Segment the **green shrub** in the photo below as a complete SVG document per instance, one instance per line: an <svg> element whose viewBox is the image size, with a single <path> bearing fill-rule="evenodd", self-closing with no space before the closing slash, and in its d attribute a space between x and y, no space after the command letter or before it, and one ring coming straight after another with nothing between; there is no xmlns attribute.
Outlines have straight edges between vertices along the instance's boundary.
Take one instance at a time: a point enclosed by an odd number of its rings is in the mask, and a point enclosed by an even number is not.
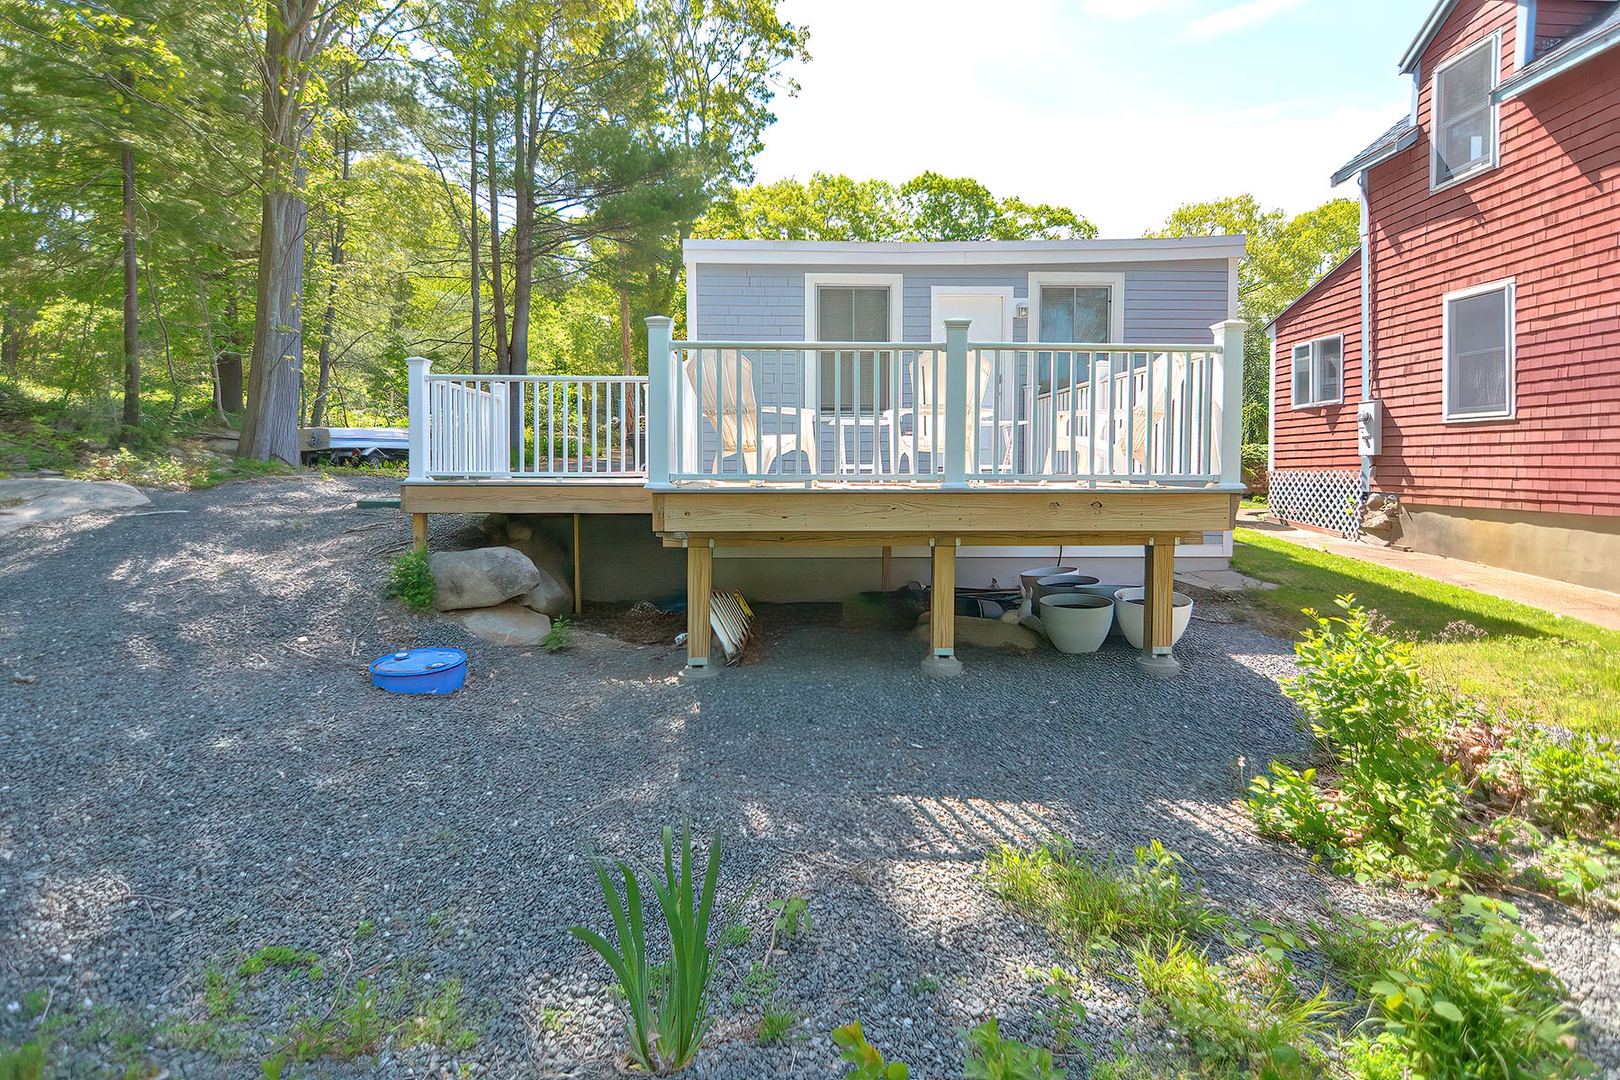
<svg viewBox="0 0 1620 1080"><path fill-rule="evenodd" d="M1149 943L1137 949L1133 957L1143 988L1168 1015L1174 1027L1184 1035L1201 1066L1216 1075L1255 1076L1280 1078L1313 1075L1312 1063L1320 1054L1319 1046L1333 1029L1333 1018L1339 1010L1327 1001L1326 987L1311 997L1300 997L1287 977L1262 961L1251 970L1252 987L1241 986L1236 978L1210 965L1206 954L1177 936L1159 952Z"/></svg>
<svg viewBox="0 0 1620 1080"><path fill-rule="evenodd" d="M565 650L571 647L573 643L573 625L570 619L559 616L552 620L550 628L541 641L542 646L550 652L557 652Z"/></svg>
<svg viewBox="0 0 1620 1080"><path fill-rule="evenodd" d="M34 1041L11 1048L0 1047L0 1080L42 1080L47 1062L45 1048L40 1042Z"/></svg>
<svg viewBox="0 0 1620 1080"><path fill-rule="evenodd" d="M1065 937L1097 952L1117 941L1133 941L1152 935L1211 930L1223 921L1221 916L1204 905L1197 880L1182 877L1183 860L1154 840L1148 847L1137 847L1132 865L1122 866L1112 857L1100 864L1079 855L1071 844L1060 839L1027 852L1004 845L988 854L985 873L992 888L1005 899L1034 916Z"/></svg>
<svg viewBox="0 0 1620 1080"><path fill-rule="evenodd" d="M1053 1045L1059 1052L1066 1052L1076 1044L1080 1027L1088 1015L1079 995L1081 984L1077 976L1059 965L1046 970L1027 970L1026 973L1040 979L1040 995L1050 1003L1039 1010L1039 1015L1050 1032Z"/></svg>
<svg viewBox="0 0 1620 1080"><path fill-rule="evenodd" d="M1522 1077L1562 1077L1588 1074L1591 1066L1575 1053L1574 1013L1562 1000L1562 988L1542 966L1532 938L1520 927L1516 910L1506 902L1465 895L1444 912L1441 928L1425 936L1409 954L1388 967L1382 976L1361 988L1376 1001L1370 1027L1383 1051L1399 1060L1406 1074L1433 1080L1515 1080Z"/></svg>
<svg viewBox="0 0 1620 1080"><path fill-rule="evenodd" d="M1241 478L1252 494L1264 496L1269 492L1269 446L1264 443L1247 443L1241 447Z"/></svg>
<svg viewBox="0 0 1620 1080"><path fill-rule="evenodd" d="M775 913L772 934L772 943L789 943L799 938L801 934L809 934L813 927L813 918L808 906L808 902L803 896L792 896L768 902L767 909Z"/></svg>
<svg viewBox="0 0 1620 1080"><path fill-rule="evenodd" d="M672 943L667 978L661 993L654 993L647 955L641 889L629 864L619 863L625 893L622 901L604 863L594 867L615 927L617 948L591 929L575 926L570 931L602 956L615 973L626 1000L631 1059L641 1068L660 1074L676 1071L691 1063L712 1023L709 1013L713 953L707 937L720 863L720 841L717 834L712 840L700 894L694 890L690 823L684 827L678 874L675 863L672 829L663 829L664 877L651 882Z"/></svg>
<svg viewBox="0 0 1620 1080"><path fill-rule="evenodd" d="M1488 784L1528 798L1527 812L1532 820L1561 832L1576 830L1604 831L1620 821L1620 748L1612 741L1589 735L1574 736L1566 743L1557 742L1545 732L1526 728L1509 736L1501 749L1493 754L1481 777Z"/></svg>
<svg viewBox="0 0 1620 1080"><path fill-rule="evenodd" d="M1345 597L1338 599L1343 617L1320 617L1296 646L1302 674L1284 684L1285 693L1298 704L1303 721L1338 769L1332 794L1320 790L1316 770L1296 771L1274 761L1270 774L1252 782L1249 807L1260 831L1310 847L1363 880L1383 878L1425 879L1438 872L1455 877L1464 867L1467 852L1458 845L1458 822L1466 789L1457 766L1445 760L1441 746L1467 706L1434 694L1412 660L1411 647L1376 632L1368 615Z"/></svg>
<svg viewBox="0 0 1620 1080"><path fill-rule="evenodd" d="M1043 1048L1031 1047L1016 1040L1005 1039L1000 1035L998 1021L993 1017L963 1034L970 1050L964 1065L964 1077L968 1080L1064 1080L1067 1072L1054 1066L1051 1052Z"/></svg>
<svg viewBox="0 0 1620 1080"><path fill-rule="evenodd" d="M436 590L430 567L428 551L416 551L401 556L395 560L390 571L386 594L391 598L400 600L410 612L421 614L431 612L434 606Z"/></svg>
<svg viewBox="0 0 1620 1080"><path fill-rule="evenodd" d="M909 1066L903 1062L886 1062L884 1056L867 1042L860 1022L856 1020L832 1031L834 1044L841 1048L840 1059L851 1063L853 1067L846 1076L846 1080L909 1080Z"/></svg>

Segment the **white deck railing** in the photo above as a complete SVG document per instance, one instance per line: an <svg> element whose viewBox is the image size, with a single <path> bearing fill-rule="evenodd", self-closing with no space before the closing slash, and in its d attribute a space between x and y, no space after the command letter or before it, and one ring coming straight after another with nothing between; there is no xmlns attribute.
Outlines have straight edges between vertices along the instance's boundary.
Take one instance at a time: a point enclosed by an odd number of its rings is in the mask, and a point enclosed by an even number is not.
<svg viewBox="0 0 1620 1080"><path fill-rule="evenodd" d="M828 342L672 341L668 318L649 319L650 377L435 375L426 359L410 359L411 479L496 478L639 478L656 487L746 484L794 486L889 482L947 487L1023 483L1087 486L1199 487L1239 485L1241 373L1244 323L1216 323L1211 344L969 342L967 321L948 320L946 342Z"/></svg>
<svg viewBox="0 0 1620 1080"><path fill-rule="evenodd" d="M647 378L631 376L534 376L434 374L427 359L409 359L411 479L480 478L646 477Z"/></svg>
<svg viewBox="0 0 1620 1080"><path fill-rule="evenodd" d="M652 414L668 418L667 431L653 433L649 455L653 485L899 482L948 486L995 483L1116 484L1179 487L1238 484L1243 323L1216 324L1212 344L970 342L965 321L948 321L946 342L669 341L668 320L649 319Z"/></svg>

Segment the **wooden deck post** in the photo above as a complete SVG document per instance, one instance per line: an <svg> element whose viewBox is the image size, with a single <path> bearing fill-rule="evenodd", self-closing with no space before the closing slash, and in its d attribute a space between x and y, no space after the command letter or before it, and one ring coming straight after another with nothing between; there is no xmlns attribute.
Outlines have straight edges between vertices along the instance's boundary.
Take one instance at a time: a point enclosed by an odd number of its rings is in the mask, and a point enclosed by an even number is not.
<svg viewBox="0 0 1620 1080"><path fill-rule="evenodd" d="M887 593L892 590L892 547L886 545L881 548L881 564L880 587L882 592Z"/></svg>
<svg viewBox="0 0 1620 1080"><path fill-rule="evenodd" d="M427 531L428 515L424 513L412 513L412 546L413 552L426 552L428 544L428 535Z"/></svg>
<svg viewBox="0 0 1620 1080"><path fill-rule="evenodd" d="M580 539L580 529L581 515L575 512L572 516L572 536L574 615L583 614L582 573L582 557Z"/></svg>
<svg viewBox="0 0 1620 1080"><path fill-rule="evenodd" d="M711 606L713 582L713 551L712 540L692 537L687 543L687 634L688 662L682 674L684 678L700 678L718 674L718 669L710 666Z"/></svg>
<svg viewBox="0 0 1620 1080"><path fill-rule="evenodd" d="M961 665L954 653L954 637L957 541L955 537L935 538L932 544L930 607L931 649L923 664L925 670L938 675L955 675L961 673Z"/></svg>
<svg viewBox="0 0 1620 1080"><path fill-rule="evenodd" d="M1150 670L1162 674L1172 673L1180 667L1172 655L1174 574L1174 563L1177 540L1173 537L1153 537L1145 547L1143 649L1139 661Z"/></svg>

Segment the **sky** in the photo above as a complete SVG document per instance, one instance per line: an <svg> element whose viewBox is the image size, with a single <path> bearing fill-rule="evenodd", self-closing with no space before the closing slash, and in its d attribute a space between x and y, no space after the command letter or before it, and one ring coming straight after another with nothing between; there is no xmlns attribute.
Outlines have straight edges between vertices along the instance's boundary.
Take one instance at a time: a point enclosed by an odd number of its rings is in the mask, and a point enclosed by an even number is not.
<svg viewBox="0 0 1620 1080"><path fill-rule="evenodd" d="M1429 12L1429 0L782 0L785 17L809 28L811 61L790 70L801 91L775 101L777 118L755 163L757 180L806 179L816 171L901 182L926 170L983 181L997 195L1069 206L1098 225L1102 237L1140 237L1181 204L1251 191L1265 204L1297 213L1354 188L1330 189L1329 176L1409 109L1410 85L1396 63Z"/></svg>

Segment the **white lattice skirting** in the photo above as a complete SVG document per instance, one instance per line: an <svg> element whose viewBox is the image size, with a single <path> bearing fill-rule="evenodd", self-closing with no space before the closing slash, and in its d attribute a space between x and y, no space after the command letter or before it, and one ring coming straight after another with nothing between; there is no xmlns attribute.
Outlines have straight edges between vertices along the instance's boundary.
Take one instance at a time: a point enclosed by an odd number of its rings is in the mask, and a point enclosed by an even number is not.
<svg viewBox="0 0 1620 1080"><path fill-rule="evenodd" d="M1274 470L1270 474L1268 508L1282 520L1334 531L1352 540L1359 538L1361 518L1361 475L1359 471Z"/></svg>

